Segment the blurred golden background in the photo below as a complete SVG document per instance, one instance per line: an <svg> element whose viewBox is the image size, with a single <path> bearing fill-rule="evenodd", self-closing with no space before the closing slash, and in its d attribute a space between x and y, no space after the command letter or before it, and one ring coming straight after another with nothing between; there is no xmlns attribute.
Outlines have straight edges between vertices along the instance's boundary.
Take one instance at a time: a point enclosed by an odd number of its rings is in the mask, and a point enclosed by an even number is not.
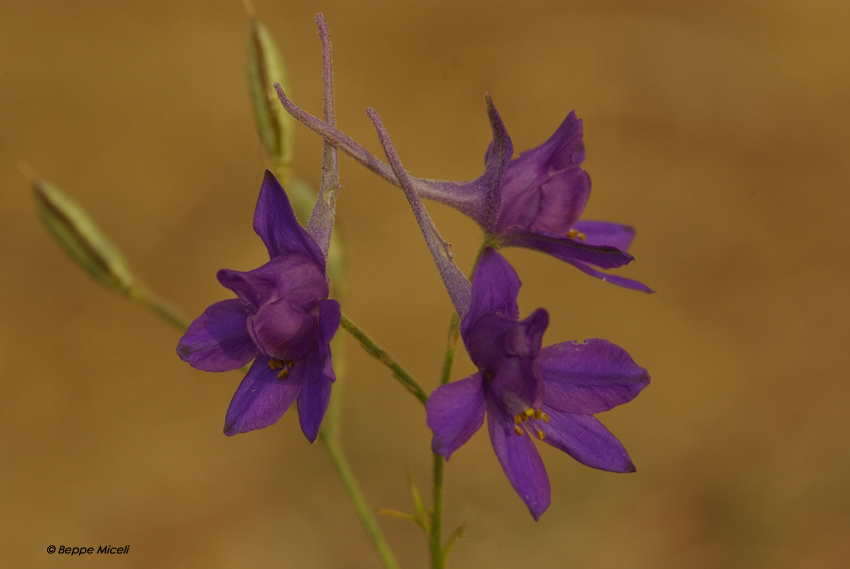
<svg viewBox="0 0 850 569"><path fill-rule="evenodd" d="M850 4L839 2L279 2L256 0L257 11L275 37L289 65L293 100L313 113L321 113L321 61L313 14L326 13L334 46L338 125L374 152L381 151L364 108L378 109L407 168L418 176L460 180L478 176L490 134L482 96L490 91L519 152L543 142L572 108L584 121L588 171L595 187L584 217L635 225L634 263L619 273L648 283L658 294L645 295L604 284L540 253L512 248L504 252L523 278L522 314L544 305L552 317L545 344L601 336L622 346L652 374L652 385L635 401L600 417L627 447L639 471L631 476L596 472L549 448L541 448L554 489L551 509L535 524L498 466L485 432L479 432L446 466L446 531L467 519L469 528L452 555L452 567L697 568L841 568L850 566L850 425L847 345L850 244L846 228L850 174ZM74 196L123 250L138 274L190 318L229 294L213 277L220 267L248 270L265 261L265 249L251 229L251 216L266 163L253 123L245 77L247 20L241 2L38 2L0 2L0 249L3 258L0 425L0 565L7 567L374 567L378 565L323 451L305 442L293 409L274 427L229 439L222 434L224 414L240 376L195 372L173 353L179 334L154 316L108 292L73 265L42 227L18 161ZM351 294L343 309L430 389L436 386L451 307L402 193L343 157L338 222L348 240ZM408 510L405 464L428 494L431 461L423 408L351 341L341 427L352 463L373 506ZM467 268L481 239L476 224L451 209L429 203L435 222ZM403 567L426 567L426 546L416 526L384 517L380 521ZM322 141L298 126L295 173L318 185ZM73 561L46 554L48 546L131 545L130 554ZM464 354L452 377L459 380L472 369Z"/></svg>

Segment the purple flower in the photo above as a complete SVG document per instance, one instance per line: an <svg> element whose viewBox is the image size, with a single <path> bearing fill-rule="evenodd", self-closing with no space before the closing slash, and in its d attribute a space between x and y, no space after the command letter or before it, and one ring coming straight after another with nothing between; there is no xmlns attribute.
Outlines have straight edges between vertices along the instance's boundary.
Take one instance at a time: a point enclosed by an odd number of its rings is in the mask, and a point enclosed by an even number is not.
<svg viewBox="0 0 850 569"><path fill-rule="evenodd" d="M328 405L332 384L335 380L329 344L339 326L341 316L338 301L328 299L329 287L326 275L326 253L297 222L286 194L272 173L267 170L254 214L254 229L268 249L270 260L259 268L245 272L223 269L216 274L220 283L235 293L237 298L214 303L191 324L177 346L178 355L196 369L217 372L235 370L254 360L253 364L234 395L226 416L224 433L231 435L265 427L275 423L296 399L302 431L311 442L315 440Z"/></svg>
<svg viewBox="0 0 850 569"><path fill-rule="evenodd" d="M517 246L539 250L571 264L587 274L626 288L650 292L646 284L600 271L622 266L634 260L627 252L635 233L632 227L608 222L579 220L590 194L590 178L581 167L585 154L582 139L582 123L572 111L546 142L513 158L513 145L489 94L486 98L488 115L493 133L493 140L485 155L485 169L482 175L472 181L452 182L410 177L410 184L420 196L452 206L475 220L484 230L490 243L496 247ZM380 176L394 184L402 185L392 169L344 133L305 112L289 100L278 85L278 95L287 111L295 118L322 136L328 141Z"/></svg>
<svg viewBox="0 0 850 569"><path fill-rule="evenodd" d="M586 466L614 472L632 472L636 470L624 447L593 415L632 400L649 382L649 375L621 348L604 340L596 339L558 344L541 349L542 337L548 323L548 313L540 308L524 320L519 320L517 297L521 284L515 271L495 250L487 249L483 254L473 278L470 309L461 322L461 334L468 352L479 371L473 375L435 390L427 402L427 424L434 432L432 450L447 459L482 426L486 415L491 442L499 461L512 485L537 520L550 504L550 484L540 456L532 440L537 439L565 452Z"/></svg>

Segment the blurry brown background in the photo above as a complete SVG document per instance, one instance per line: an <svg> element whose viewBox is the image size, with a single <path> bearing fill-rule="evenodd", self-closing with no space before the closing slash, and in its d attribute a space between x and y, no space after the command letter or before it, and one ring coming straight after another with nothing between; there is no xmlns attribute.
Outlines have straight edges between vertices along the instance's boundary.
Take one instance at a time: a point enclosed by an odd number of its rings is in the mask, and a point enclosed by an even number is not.
<svg viewBox="0 0 850 569"><path fill-rule="evenodd" d="M285 2L257 0L257 8L289 61L294 100L315 114L321 112L320 55L313 14L325 12L334 41L338 122L351 136L380 151L364 108L378 108L409 171L428 178L465 179L478 175L489 136L482 95L491 92L519 152L543 142L572 108L584 119L587 163L595 187L585 217L636 225L635 263L621 272L657 289L648 296L607 285L537 252L506 250L522 278L521 312L547 306L552 320L546 343L602 336L622 346L652 374L652 385L635 401L600 417L629 449L639 472L620 476L591 470L548 447L541 449L553 484L553 506L535 524L500 470L483 431L448 463L446 526L471 522L452 559L454 567L695 568L834 568L850 566L850 523L847 331L850 246L846 226L850 172L850 10L847 3ZM43 2L0 2L0 250L4 264L0 285L2 393L0 397L0 564L4 567L374 567L378 566L322 449L306 444L292 410L273 428L230 439L221 434L224 414L240 376L195 372L173 353L179 334L155 317L107 292L73 265L42 228L17 163L23 160L84 205L124 251L141 277L190 317L229 294L213 277L219 267L248 270L264 262L265 249L251 230L251 215L265 164L250 112L245 76L247 18L240 2ZM350 297L344 309L431 389L436 385L450 306L402 194L343 157L339 223L349 239ZM403 466L409 464L426 492L431 473L423 408L351 342L342 421L352 463L373 506L409 509ZM466 268L480 239L478 226L454 211L431 203L432 216ZM398 519L380 520L404 567L426 567L426 549L418 528ZM318 183L322 144L299 126L295 168L302 177ZM129 555L74 560L46 554L48 546L132 545ZM459 379L472 369L463 355L452 377Z"/></svg>

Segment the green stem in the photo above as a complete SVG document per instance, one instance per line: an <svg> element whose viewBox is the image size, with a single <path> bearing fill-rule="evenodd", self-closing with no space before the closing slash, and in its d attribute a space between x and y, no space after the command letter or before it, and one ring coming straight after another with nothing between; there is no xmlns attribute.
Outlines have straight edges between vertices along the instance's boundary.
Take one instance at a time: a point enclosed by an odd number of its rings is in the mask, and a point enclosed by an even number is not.
<svg viewBox="0 0 850 569"><path fill-rule="evenodd" d="M442 540L443 481L444 459L438 454L434 452L433 461L433 502L431 518L430 552L432 569L444 569L447 555L444 555ZM459 338L459 330L460 318L455 312L451 320L443 366L441 372L440 385L448 384L450 377ZM485 238L477 253L469 274L470 282L485 249L491 243Z"/></svg>
<svg viewBox="0 0 850 569"><path fill-rule="evenodd" d="M174 308L158 297L149 289L142 284L136 283L127 292L128 298L138 303L147 308L182 332L184 332L188 329L188 325Z"/></svg>
<svg viewBox="0 0 850 569"><path fill-rule="evenodd" d="M385 569L398 569L398 565L393 554L383 536L376 519L357 482L339 443L338 438L324 431L320 433L320 438L354 508L382 564Z"/></svg>
<svg viewBox="0 0 850 569"><path fill-rule="evenodd" d="M433 505L431 517L431 530L430 543L431 563L432 569L442 569L445 565L445 558L443 554L442 537L442 516L443 494L443 474L444 460L441 455L434 453L433 458Z"/></svg>
<svg viewBox="0 0 850 569"><path fill-rule="evenodd" d="M391 370L398 381L424 404L428 401L428 396L417 382L413 379L411 375L395 361L389 353L378 345L344 314L342 314L341 326L359 341L364 350L371 355L379 360Z"/></svg>
<svg viewBox="0 0 850 569"><path fill-rule="evenodd" d="M452 315L448 337L447 346L441 373L440 385L446 385L449 381L459 338L459 329L460 319L456 313Z"/></svg>

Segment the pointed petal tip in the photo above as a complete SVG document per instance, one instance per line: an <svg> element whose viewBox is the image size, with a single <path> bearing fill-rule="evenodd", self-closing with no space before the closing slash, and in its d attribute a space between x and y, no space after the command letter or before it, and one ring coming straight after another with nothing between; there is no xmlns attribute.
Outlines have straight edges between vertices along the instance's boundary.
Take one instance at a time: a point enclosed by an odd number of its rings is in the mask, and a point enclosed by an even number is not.
<svg viewBox="0 0 850 569"><path fill-rule="evenodd" d="M305 437L311 445L316 443L314 442L316 442L318 438L319 432L317 429L316 432L311 434L307 432L302 429L303 434L304 433Z"/></svg>
<svg viewBox="0 0 850 569"><path fill-rule="evenodd" d="M543 505L528 505L529 510L535 522L539 521L540 518L545 512L548 508L549 504Z"/></svg>

